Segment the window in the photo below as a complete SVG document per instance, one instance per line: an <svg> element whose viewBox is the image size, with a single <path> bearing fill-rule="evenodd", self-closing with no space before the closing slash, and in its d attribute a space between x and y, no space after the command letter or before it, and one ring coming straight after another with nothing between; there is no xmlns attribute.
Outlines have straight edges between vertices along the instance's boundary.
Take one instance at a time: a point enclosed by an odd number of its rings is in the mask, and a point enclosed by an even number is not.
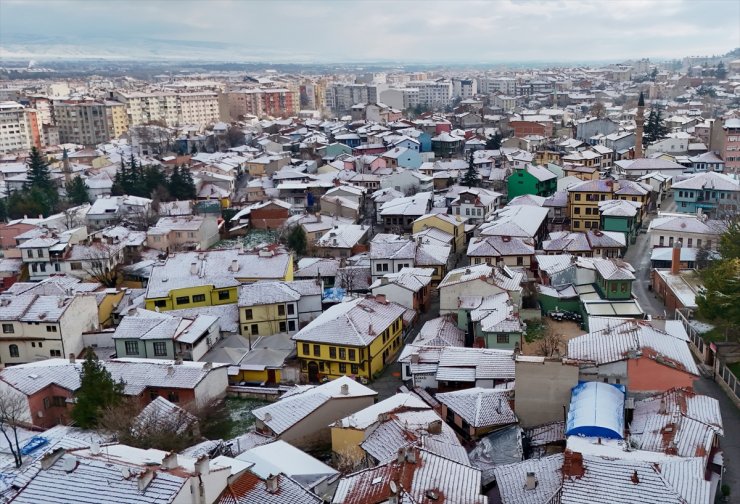
<svg viewBox="0 0 740 504"><path fill-rule="evenodd" d="M617 287L616 283L612 282L610 286L610 288L611 292L615 292L617 291Z"/></svg>
<svg viewBox="0 0 740 504"><path fill-rule="evenodd" d="M281 332L283 333L287 331L287 326L285 321L281 321L279 324L279 332Z"/></svg>
<svg viewBox="0 0 740 504"><path fill-rule="evenodd" d="M176 304L179 305L183 304L187 304L191 301L190 300L189 296L182 296L176 298Z"/></svg>
<svg viewBox="0 0 740 504"><path fill-rule="evenodd" d="M206 300L206 298L204 294L197 294L192 296L192 300L194 303L205 302Z"/></svg>
<svg viewBox="0 0 740 504"><path fill-rule="evenodd" d="M288 315L294 315L295 311L295 305L293 304L288 304L287 307L287 311Z"/></svg>
<svg viewBox="0 0 740 504"><path fill-rule="evenodd" d="M321 349L320 345L314 345L313 348L313 352L314 356L319 357L320 357L321 353Z"/></svg>
<svg viewBox="0 0 740 504"><path fill-rule="evenodd" d="M14 333L14 327L12 323L3 323L2 326L2 332L5 334L9 334Z"/></svg>
<svg viewBox="0 0 740 504"><path fill-rule="evenodd" d="M579 207L574 207L574 214L580 214L581 212L581 208Z"/></svg>
<svg viewBox="0 0 740 504"><path fill-rule="evenodd" d="M352 361L356 360L356 351L353 349L349 349L348 352L348 358L351 362Z"/></svg>
<svg viewBox="0 0 740 504"><path fill-rule="evenodd" d="M622 282L620 288L622 293L627 292L628 288L628 283L626 282Z"/></svg>
<svg viewBox="0 0 740 504"><path fill-rule="evenodd" d="M138 341L126 341L125 344L125 351L127 355L139 355Z"/></svg>
<svg viewBox="0 0 740 504"><path fill-rule="evenodd" d="M19 348L17 345L13 344L9 346L9 351L10 357L14 357L15 358L19 357Z"/></svg>
<svg viewBox="0 0 740 504"><path fill-rule="evenodd" d="M259 328L258 324L252 324L250 330L251 335L259 335Z"/></svg>
<svg viewBox="0 0 740 504"><path fill-rule="evenodd" d="M693 239L692 238L688 238L688 242L687 245L690 249L692 246Z"/></svg>
<svg viewBox="0 0 740 504"><path fill-rule="evenodd" d="M284 316L285 314L285 305L280 304L279 306L278 304L278 316Z"/></svg>
<svg viewBox="0 0 740 504"><path fill-rule="evenodd" d="M169 392L168 395L167 399L171 402L174 403L178 403L179 401L179 395L175 392Z"/></svg>
<svg viewBox="0 0 740 504"><path fill-rule="evenodd" d="M339 348L339 358L343 360L346 360L346 349L344 348Z"/></svg>
<svg viewBox="0 0 740 504"><path fill-rule="evenodd" d="M37 249L36 251L38 259L39 258L43 258L44 254L43 253L43 249Z"/></svg>
<svg viewBox="0 0 740 504"><path fill-rule="evenodd" d="M293 332L296 331L296 323L294 320L290 320L289 322L288 320L288 330L289 332Z"/></svg>
<svg viewBox="0 0 740 504"><path fill-rule="evenodd" d="M50 351L50 356L53 357L61 357L61 350L57 350L53 349L51 350Z"/></svg>
<svg viewBox="0 0 740 504"><path fill-rule="evenodd" d="M245 309L244 314L246 320L250 320L253 318L253 314L252 309Z"/></svg>
<svg viewBox="0 0 740 504"><path fill-rule="evenodd" d="M153 345L154 355L157 356L165 356L167 355L167 351L166 344L165 342L154 342Z"/></svg>
<svg viewBox="0 0 740 504"><path fill-rule="evenodd" d="M28 251L27 249L27 258L32 258L33 256L33 252L30 248Z"/></svg>
<svg viewBox="0 0 740 504"><path fill-rule="evenodd" d="M167 300L155 300L154 305L156 307L162 308L166 307L167 302L165 301Z"/></svg>
<svg viewBox="0 0 740 504"><path fill-rule="evenodd" d="M302 346L302 353L305 355L309 355L310 353L310 345L307 343L303 343Z"/></svg>
<svg viewBox="0 0 740 504"><path fill-rule="evenodd" d="M54 325L47 325L46 327L46 331L49 332L56 333L57 331L57 327Z"/></svg>
<svg viewBox="0 0 740 504"><path fill-rule="evenodd" d="M336 347L330 347L329 350L330 358L332 359L336 359L337 352L336 351Z"/></svg>
<svg viewBox="0 0 740 504"><path fill-rule="evenodd" d="M359 373L359 369L357 365L355 364L351 364L351 373L353 374L357 374Z"/></svg>
<svg viewBox="0 0 740 504"><path fill-rule="evenodd" d="M49 409L51 406L51 399L48 397L44 397L43 399L43 403L44 409Z"/></svg>
<svg viewBox="0 0 740 504"><path fill-rule="evenodd" d="M218 291L218 299L221 300L227 300L230 298L229 291L225 290L223 291Z"/></svg>
<svg viewBox="0 0 740 504"><path fill-rule="evenodd" d="M697 239L697 247L699 247L699 249L702 245L702 241L701 239Z"/></svg>
<svg viewBox="0 0 740 504"><path fill-rule="evenodd" d="M345 372L346 374L346 364L342 363L340 363L339 366L339 372L344 374Z"/></svg>
<svg viewBox="0 0 740 504"><path fill-rule="evenodd" d="M522 256L518 256L517 259L517 265L519 266L523 266L524 264L524 258Z"/></svg>
<svg viewBox="0 0 740 504"><path fill-rule="evenodd" d="M509 335L507 334L498 334L497 337L497 343L500 344L508 344L509 342Z"/></svg>
<svg viewBox="0 0 740 504"><path fill-rule="evenodd" d="M581 194L577 193L574 196L576 201L580 201L581 199Z"/></svg>

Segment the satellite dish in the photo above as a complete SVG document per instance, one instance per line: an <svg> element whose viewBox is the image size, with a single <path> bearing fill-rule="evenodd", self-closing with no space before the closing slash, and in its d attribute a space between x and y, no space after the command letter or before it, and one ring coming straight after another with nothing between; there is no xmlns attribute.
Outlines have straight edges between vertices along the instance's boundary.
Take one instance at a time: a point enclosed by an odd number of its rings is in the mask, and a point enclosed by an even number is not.
<svg viewBox="0 0 740 504"><path fill-rule="evenodd" d="M392 494L397 494L398 492L398 490L397 485L395 481L390 481L389 486Z"/></svg>
<svg viewBox="0 0 740 504"><path fill-rule="evenodd" d="M75 470L77 466L78 462L77 458L73 456L69 456L62 459L62 468L65 472L69 473Z"/></svg>
<svg viewBox="0 0 740 504"><path fill-rule="evenodd" d="M131 475L130 469L127 467L122 467L121 472L124 479L128 479Z"/></svg>

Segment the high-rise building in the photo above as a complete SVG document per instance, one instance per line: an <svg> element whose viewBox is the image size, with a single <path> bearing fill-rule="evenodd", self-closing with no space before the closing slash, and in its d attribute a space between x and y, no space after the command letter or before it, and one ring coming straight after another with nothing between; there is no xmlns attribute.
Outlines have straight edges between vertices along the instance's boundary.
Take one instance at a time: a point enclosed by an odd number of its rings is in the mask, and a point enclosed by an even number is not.
<svg viewBox="0 0 740 504"><path fill-rule="evenodd" d="M17 150L27 150L34 146L41 147L41 137L36 109L26 108L16 102L9 101L7 102L0 102L0 152L9 152Z"/></svg>
<svg viewBox="0 0 740 504"><path fill-rule="evenodd" d="M114 101L80 100L59 100L54 102L54 114L59 132L59 138L62 143L73 143L85 145L96 145L121 136L128 131L128 117L126 113L125 106L121 103Z"/></svg>
<svg viewBox="0 0 740 504"><path fill-rule="evenodd" d="M111 93L111 98L125 105L128 124L132 126L156 122L171 127L187 125L207 126L220 120L219 97L218 93L210 91L192 92L121 92L117 91Z"/></svg>
<svg viewBox="0 0 740 504"><path fill-rule="evenodd" d="M232 119L237 119L242 116L251 115L261 118L266 116L275 117L285 117L295 115L300 108L299 101L294 90L286 88L254 88L226 92L229 114Z"/></svg>

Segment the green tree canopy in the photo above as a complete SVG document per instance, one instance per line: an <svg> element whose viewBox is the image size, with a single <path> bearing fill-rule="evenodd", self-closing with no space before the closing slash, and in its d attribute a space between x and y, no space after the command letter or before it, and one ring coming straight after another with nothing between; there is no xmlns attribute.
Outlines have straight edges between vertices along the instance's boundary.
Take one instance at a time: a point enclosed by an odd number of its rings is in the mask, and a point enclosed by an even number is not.
<svg viewBox="0 0 740 504"><path fill-rule="evenodd" d="M469 158L469 163L461 183L467 187L476 187L479 181L478 174L473 162L474 160L473 152L471 152Z"/></svg>
<svg viewBox="0 0 740 504"><path fill-rule="evenodd" d="M81 177L77 176L68 182L65 186L68 201L74 205L81 205L90 202L90 199L87 186L86 185Z"/></svg>
<svg viewBox="0 0 740 504"><path fill-rule="evenodd" d="M653 108L651 109L644 127L643 146L647 146L662 139L666 138L670 130L666 125L662 117L662 113L660 109Z"/></svg>
<svg viewBox="0 0 740 504"><path fill-rule="evenodd" d="M306 254L307 248L307 238L305 233L303 229L300 225L294 225L291 229L287 237L287 243L290 249L294 251L297 255L302 256Z"/></svg>
<svg viewBox="0 0 740 504"><path fill-rule="evenodd" d="M71 415L77 426L84 429L96 427L100 416L104 410L121 402L125 385L123 381L115 382L110 373L98 359L92 349L88 347L80 375L80 387L75 393L75 404Z"/></svg>
<svg viewBox="0 0 740 504"><path fill-rule="evenodd" d="M496 133L493 135L488 137L486 141L486 149L491 150L500 150L503 137L500 133Z"/></svg>

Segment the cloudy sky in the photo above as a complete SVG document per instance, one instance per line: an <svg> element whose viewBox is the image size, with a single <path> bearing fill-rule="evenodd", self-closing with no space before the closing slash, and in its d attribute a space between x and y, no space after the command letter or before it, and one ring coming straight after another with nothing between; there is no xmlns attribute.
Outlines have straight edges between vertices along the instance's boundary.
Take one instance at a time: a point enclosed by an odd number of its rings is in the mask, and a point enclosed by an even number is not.
<svg viewBox="0 0 740 504"><path fill-rule="evenodd" d="M287 62L346 62L378 61L490 63L520 61L591 61L649 57L654 59L723 53L740 45L740 0L494 0L484 1L382 0L266 1L234 0L83 0L0 0L0 54L6 57L39 51L46 54L93 54L148 55L152 57L180 57L188 53L220 60L259 60Z"/></svg>

